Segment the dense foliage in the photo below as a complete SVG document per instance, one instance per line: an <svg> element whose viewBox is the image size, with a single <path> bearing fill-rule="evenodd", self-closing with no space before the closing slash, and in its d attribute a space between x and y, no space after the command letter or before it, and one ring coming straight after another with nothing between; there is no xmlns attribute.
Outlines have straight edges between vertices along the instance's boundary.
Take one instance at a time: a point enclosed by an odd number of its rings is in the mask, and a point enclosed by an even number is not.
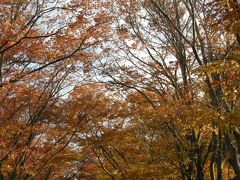
<svg viewBox="0 0 240 180"><path fill-rule="evenodd" d="M144 179L160 179L205 180L240 179L240 16L240 3L236 0L96 0L79 1L75 0L64 1L54 0L0 0L0 169L0 179Z"/></svg>

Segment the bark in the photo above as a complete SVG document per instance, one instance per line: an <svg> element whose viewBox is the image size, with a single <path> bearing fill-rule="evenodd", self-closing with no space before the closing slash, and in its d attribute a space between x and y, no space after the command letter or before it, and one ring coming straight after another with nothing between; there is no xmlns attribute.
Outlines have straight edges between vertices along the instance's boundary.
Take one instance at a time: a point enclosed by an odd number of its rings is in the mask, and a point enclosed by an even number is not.
<svg viewBox="0 0 240 180"><path fill-rule="evenodd" d="M210 167L210 176L211 180L215 180L215 176L214 167L215 166L214 157L211 158Z"/></svg>
<svg viewBox="0 0 240 180"><path fill-rule="evenodd" d="M229 132L226 132L225 135L224 134L226 144L231 157L231 164L233 168L234 172L236 176L236 178L240 179L240 166L238 158L238 153L236 147L234 147L233 143L229 134Z"/></svg>

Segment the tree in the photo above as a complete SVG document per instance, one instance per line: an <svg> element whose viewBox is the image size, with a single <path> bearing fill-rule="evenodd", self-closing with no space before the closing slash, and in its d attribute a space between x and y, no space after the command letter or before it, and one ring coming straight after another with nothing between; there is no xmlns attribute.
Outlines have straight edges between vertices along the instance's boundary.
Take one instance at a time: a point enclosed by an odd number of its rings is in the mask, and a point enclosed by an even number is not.
<svg viewBox="0 0 240 180"><path fill-rule="evenodd" d="M1 149L0 154L0 175L2 179L51 178L68 178L73 176L77 176L78 172L73 162L80 155L71 146L71 142L77 131L83 125L84 121L80 117L76 119L71 119L66 112L62 111L67 105L64 100L63 96L70 90L65 87L75 83L73 82L76 71L83 71L83 65L91 62L93 58L91 48L99 46L102 38L106 37L108 28L107 24L110 19L106 16L103 17L104 10L99 6L99 14L94 14L94 5L71 1L67 3L63 3L58 1L7 1L3 0L0 5L1 21L0 56L0 97L1 101L0 114L1 129L0 138Z"/></svg>
<svg viewBox="0 0 240 180"><path fill-rule="evenodd" d="M230 145L234 142L238 143L238 130L236 111L239 105L238 80L238 58L239 48L236 41L236 34L231 30L227 30L228 25L224 26L216 26L215 21L220 17L224 20L220 23L229 23L224 18L228 17L213 5L216 2L194 1L156 1L152 0L143 2L137 1L119 2L119 15L115 19L120 21L116 29L119 39L112 41L115 46L112 54L108 52L108 61L101 61L102 72L110 78L108 83L124 90L128 94L135 90L145 98L138 104L150 103L152 107L149 119L136 118L144 125L148 124L156 110L163 108L162 114L158 114L160 121L164 125L163 131L167 128L174 141L168 141L176 146L170 150L171 156L167 164L178 168L182 179L204 179L204 177L222 179L226 177L226 169L228 168L235 172L235 178L238 179L238 150L237 145ZM228 7L233 14L238 12L237 4L231 1ZM228 16L232 20L237 16ZM216 7L222 7L218 2ZM215 164L218 170L213 169ZM230 29L236 28L234 24ZM205 171L207 166L209 174ZM126 4L124 8L121 3ZM161 146L167 148L165 144ZM169 109L173 110L168 113Z"/></svg>
<svg viewBox="0 0 240 180"><path fill-rule="evenodd" d="M215 180L240 178L239 152L240 144L239 121L239 79L239 4L235 1L155 0L135 1L41 1L1 0L0 5L1 30L0 44L0 179L170 179L197 180L210 179Z"/></svg>

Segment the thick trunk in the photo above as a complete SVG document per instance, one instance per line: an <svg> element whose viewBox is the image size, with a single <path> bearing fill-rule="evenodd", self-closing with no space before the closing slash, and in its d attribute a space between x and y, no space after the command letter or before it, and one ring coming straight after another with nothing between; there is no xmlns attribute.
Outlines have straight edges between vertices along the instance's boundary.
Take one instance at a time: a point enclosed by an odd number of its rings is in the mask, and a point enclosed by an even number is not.
<svg viewBox="0 0 240 180"><path fill-rule="evenodd" d="M217 167L217 180L222 180L223 176L222 178L222 162L221 157L219 157L216 159Z"/></svg>
<svg viewBox="0 0 240 180"><path fill-rule="evenodd" d="M204 176L203 169L202 165L198 164L200 165L197 165L197 175L196 180L204 180Z"/></svg>
<svg viewBox="0 0 240 180"><path fill-rule="evenodd" d="M238 177L240 180L240 166L238 158L238 153L236 147L234 147L233 143L230 136L228 132L226 132L224 136L225 137L225 141L227 145L227 147L231 157L231 164L233 168L234 172L237 178Z"/></svg>

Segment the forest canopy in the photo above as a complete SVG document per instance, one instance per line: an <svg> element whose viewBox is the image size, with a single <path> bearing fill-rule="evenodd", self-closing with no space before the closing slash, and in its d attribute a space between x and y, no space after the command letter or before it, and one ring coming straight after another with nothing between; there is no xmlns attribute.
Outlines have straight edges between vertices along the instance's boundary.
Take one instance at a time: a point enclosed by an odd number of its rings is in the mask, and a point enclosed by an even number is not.
<svg viewBox="0 0 240 180"><path fill-rule="evenodd" d="M57 0L0 0L0 179L48 179L117 180L124 179L195 180L240 180L240 25L240 2L236 0L72 0L65 1Z"/></svg>

